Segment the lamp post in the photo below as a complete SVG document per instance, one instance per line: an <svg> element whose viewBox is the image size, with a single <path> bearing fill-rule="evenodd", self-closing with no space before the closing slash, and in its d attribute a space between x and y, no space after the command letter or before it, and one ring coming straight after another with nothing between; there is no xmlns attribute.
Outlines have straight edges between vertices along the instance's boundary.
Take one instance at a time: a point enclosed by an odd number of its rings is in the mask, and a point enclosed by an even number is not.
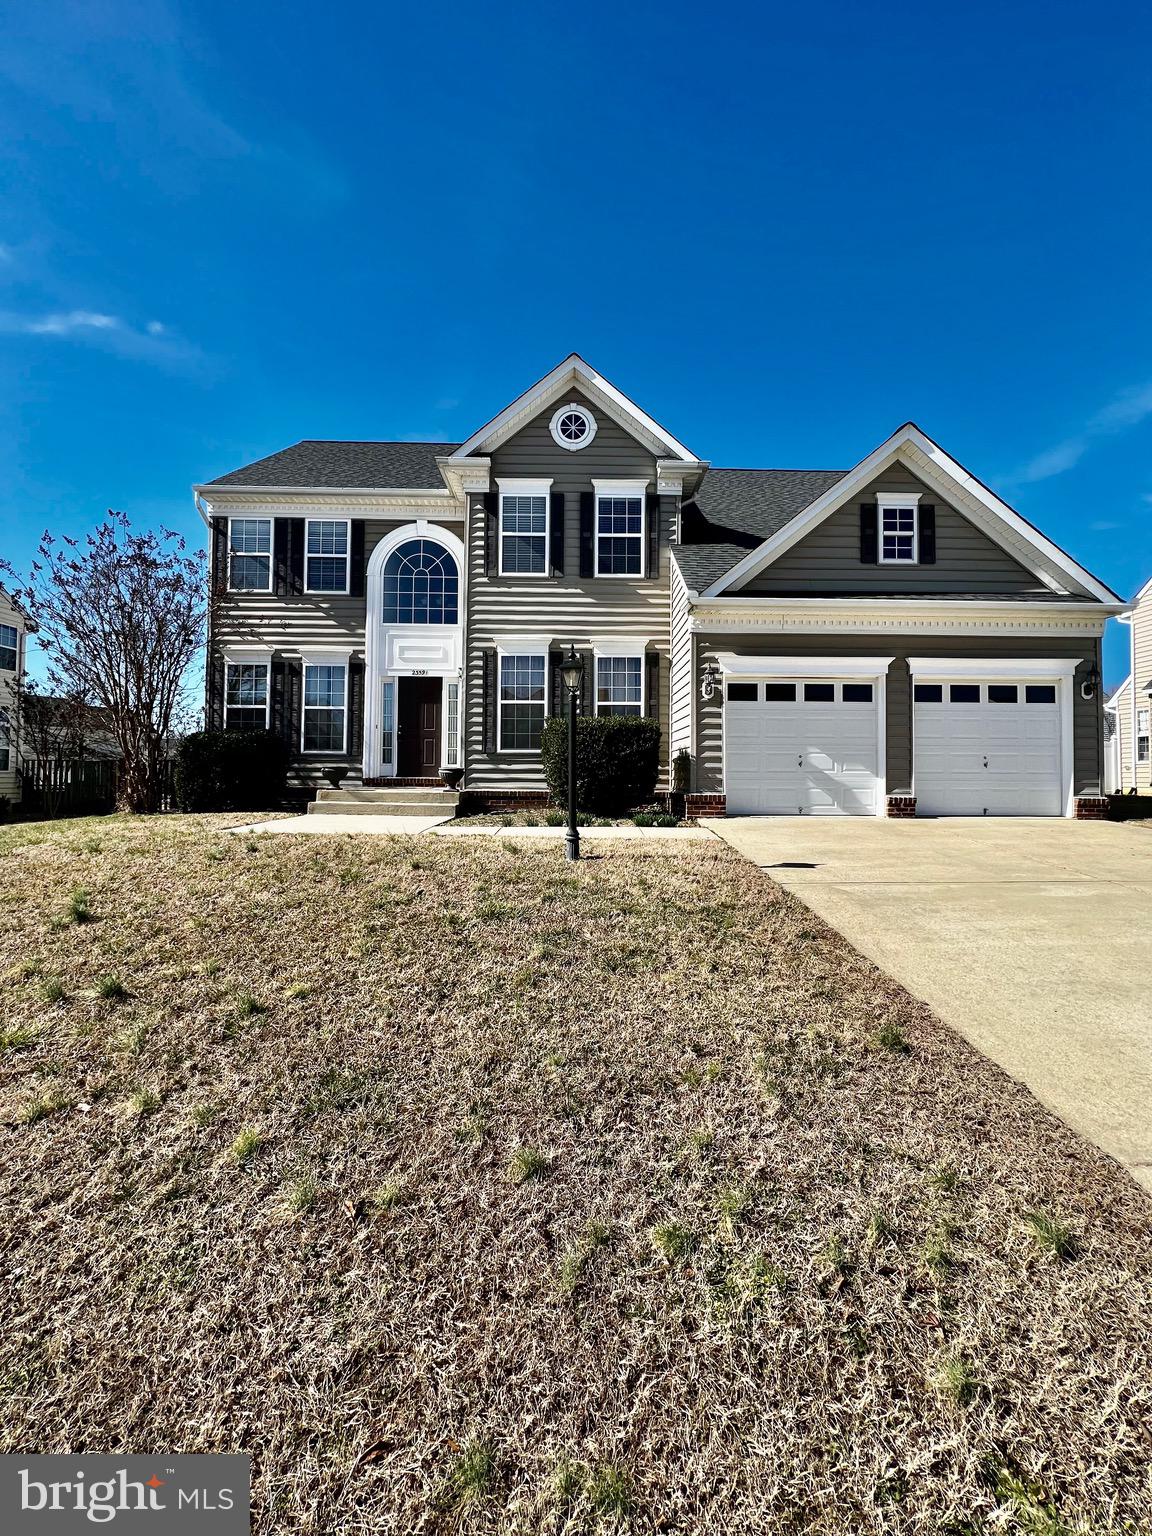
<svg viewBox="0 0 1152 1536"><path fill-rule="evenodd" d="M584 671L583 663L575 650L571 645L561 664L561 679L568 692L568 764L567 775L568 821L566 840L566 857L570 860L578 860L580 856L579 843L579 834L576 821L576 753L575 749L577 705Z"/></svg>

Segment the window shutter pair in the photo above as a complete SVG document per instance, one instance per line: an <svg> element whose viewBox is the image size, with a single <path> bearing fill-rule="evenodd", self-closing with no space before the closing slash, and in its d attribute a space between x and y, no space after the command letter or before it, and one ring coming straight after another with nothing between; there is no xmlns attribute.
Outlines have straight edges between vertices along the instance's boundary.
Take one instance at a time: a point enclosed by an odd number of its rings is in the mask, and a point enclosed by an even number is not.
<svg viewBox="0 0 1152 1536"><path fill-rule="evenodd" d="M860 504L860 559L863 564L877 564L879 560L879 532L878 505L874 503ZM918 509L917 525L918 531L918 564L933 564L937 563L936 542L936 509L934 504L921 504Z"/></svg>
<svg viewBox="0 0 1152 1536"><path fill-rule="evenodd" d="M595 508L595 496L592 490L580 493L580 525L579 529L580 559L579 573L581 578L589 578L595 575L594 561L595 539L594 530Z"/></svg>
<svg viewBox="0 0 1152 1536"><path fill-rule="evenodd" d="M495 649L488 648L481 651L482 669L481 675L482 721L482 750L486 753L496 752L497 734L497 654Z"/></svg>

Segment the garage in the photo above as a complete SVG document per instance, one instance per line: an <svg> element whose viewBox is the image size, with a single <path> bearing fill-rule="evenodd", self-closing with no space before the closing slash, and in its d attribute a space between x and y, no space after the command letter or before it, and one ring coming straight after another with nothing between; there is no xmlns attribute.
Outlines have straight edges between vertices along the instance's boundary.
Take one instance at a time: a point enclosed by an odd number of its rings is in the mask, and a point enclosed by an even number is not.
<svg viewBox="0 0 1152 1536"><path fill-rule="evenodd" d="M1064 695L1071 682L1070 676L1011 674L1010 665L990 676L967 675L948 677L921 670L912 662L914 786L919 816L1057 816L1065 814Z"/></svg>
<svg viewBox="0 0 1152 1536"><path fill-rule="evenodd" d="M882 675L867 677L790 676L752 679L726 669L724 688L725 784L728 814L880 815L883 802L882 740L880 726L883 692Z"/></svg>

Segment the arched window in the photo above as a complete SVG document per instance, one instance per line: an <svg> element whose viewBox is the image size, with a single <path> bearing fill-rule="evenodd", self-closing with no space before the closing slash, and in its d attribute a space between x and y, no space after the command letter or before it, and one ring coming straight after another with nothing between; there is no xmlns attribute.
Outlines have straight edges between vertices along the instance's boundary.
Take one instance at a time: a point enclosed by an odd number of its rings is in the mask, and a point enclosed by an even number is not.
<svg viewBox="0 0 1152 1536"><path fill-rule="evenodd" d="M383 622L401 624L455 624L458 619L458 574L455 560L444 547L432 540L414 539L402 543L387 557L383 577Z"/></svg>

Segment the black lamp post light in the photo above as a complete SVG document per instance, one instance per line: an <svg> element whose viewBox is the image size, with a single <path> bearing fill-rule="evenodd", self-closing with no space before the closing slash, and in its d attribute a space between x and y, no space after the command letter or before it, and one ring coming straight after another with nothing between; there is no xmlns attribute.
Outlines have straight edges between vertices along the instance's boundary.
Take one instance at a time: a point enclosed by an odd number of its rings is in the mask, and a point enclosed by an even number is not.
<svg viewBox="0 0 1152 1536"><path fill-rule="evenodd" d="M576 754L575 750L577 707L584 669L583 662L571 645L561 664L561 679L568 692L568 767L567 774L568 820L566 840L566 857L570 860L578 860L580 856L579 835L576 818Z"/></svg>

